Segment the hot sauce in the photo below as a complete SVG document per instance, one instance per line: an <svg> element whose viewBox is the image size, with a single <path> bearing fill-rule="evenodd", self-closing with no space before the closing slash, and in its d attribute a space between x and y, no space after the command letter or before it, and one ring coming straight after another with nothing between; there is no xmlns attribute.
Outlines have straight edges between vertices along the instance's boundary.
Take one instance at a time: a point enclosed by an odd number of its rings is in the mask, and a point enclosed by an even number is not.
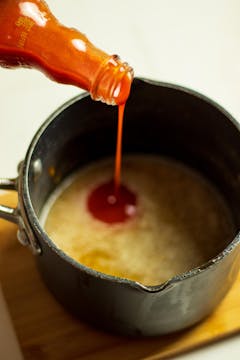
<svg viewBox="0 0 240 360"><path fill-rule="evenodd" d="M132 193L129 199L125 192L131 192L120 184L121 160L122 127L125 104L129 95L133 76L132 68L126 63L122 62L117 55L110 55L94 46L85 35L75 29L63 26L51 13L45 1L39 0L5 0L0 2L0 65L7 68L22 67L36 68L42 71L50 78L57 82L74 85L89 91L91 96L95 100L100 100L108 104L119 106L118 129L114 182L113 190L111 185L105 185L103 192L100 184L99 192L90 193L91 205L95 200L96 206L88 206L94 217L100 218L95 212L99 199L98 196L102 197L106 190L109 195L115 197L115 204L111 204L109 211L115 211L116 206L124 208L124 203L134 203ZM127 217L114 215L111 220L122 221ZM106 214L106 208L101 210ZM105 221L102 215L100 220ZM103 207L106 202L102 201Z"/></svg>
<svg viewBox="0 0 240 360"><path fill-rule="evenodd" d="M42 71L49 77L58 82L68 84L75 85L89 91L94 100L101 100L109 104L117 105L125 103L129 94L133 75L132 70L127 63L123 63L117 55L109 55L103 51L95 47L84 34L73 28L69 28L62 25L53 15L44 1L40 0L5 0L0 2L0 65L6 67L16 67L20 66L37 68Z"/></svg>
<svg viewBox="0 0 240 360"><path fill-rule="evenodd" d="M114 181L110 181L105 183L101 184L90 193L88 199L88 208L92 215L97 219L106 223L112 224L124 222L134 216L136 212L136 204L137 200L136 195L132 192L123 184L119 184L117 190L117 194Z"/></svg>
<svg viewBox="0 0 240 360"><path fill-rule="evenodd" d="M104 222L113 224L114 223L124 222L134 216L136 212L136 207L137 199L135 194L128 189L125 185L121 184L121 175L122 153L122 138L123 120L125 104L118 105L118 125L116 149L115 160L115 165L114 180L101 184L90 193L88 199L88 208L94 217Z"/></svg>

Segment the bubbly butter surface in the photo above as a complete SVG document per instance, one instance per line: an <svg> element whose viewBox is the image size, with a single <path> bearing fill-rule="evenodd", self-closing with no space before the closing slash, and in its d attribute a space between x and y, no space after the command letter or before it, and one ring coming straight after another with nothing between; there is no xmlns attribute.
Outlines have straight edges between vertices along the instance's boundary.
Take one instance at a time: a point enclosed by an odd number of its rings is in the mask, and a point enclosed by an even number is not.
<svg viewBox="0 0 240 360"><path fill-rule="evenodd" d="M234 230L229 210L220 195L211 184L196 172L177 162L156 156L138 155L130 155L123 158L122 182L137 194L137 211L136 216L124 223L109 225L94 218L87 209L87 198L90 191L101 183L111 179L113 171L113 159L106 159L89 165L83 168L77 173L65 180L60 186L50 197L44 208L41 220L45 230L56 246L77 261L89 267L104 273L137 281L147 285L157 285L176 275L189 270L204 263L219 253L231 240L234 234Z"/></svg>

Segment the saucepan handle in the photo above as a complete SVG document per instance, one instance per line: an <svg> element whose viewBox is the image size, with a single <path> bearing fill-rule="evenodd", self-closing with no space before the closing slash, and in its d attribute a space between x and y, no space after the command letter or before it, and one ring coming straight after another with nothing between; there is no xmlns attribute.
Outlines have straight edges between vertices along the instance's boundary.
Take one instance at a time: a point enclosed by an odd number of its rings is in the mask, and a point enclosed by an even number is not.
<svg viewBox="0 0 240 360"><path fill-rule="evenodd" d="M2 218L9 221L14 223L17 224L19 223L19 218L18 209L16 208L12 208L4 205L0 205L0 218ZM17 191L17 178L14 179L0 178L0 189L5 190L12 190Z"/></svg>
<svg viewBox="0 0 240 360"><path fill-rule="evenodd" d="M40 254L41 250L40 246L37 240L34 235L30 226L25 219L25 213L22 208L20 212L19 207L15 208L9 207L4 205L0 205L0 218L7 220L18 225L17 237L20 243L25 246L29 246L34 254ZM18 182L19 178L11 179L4 178L0 178L0 190L18 191ZM19 168L20 170L20 165Z"/></svg>

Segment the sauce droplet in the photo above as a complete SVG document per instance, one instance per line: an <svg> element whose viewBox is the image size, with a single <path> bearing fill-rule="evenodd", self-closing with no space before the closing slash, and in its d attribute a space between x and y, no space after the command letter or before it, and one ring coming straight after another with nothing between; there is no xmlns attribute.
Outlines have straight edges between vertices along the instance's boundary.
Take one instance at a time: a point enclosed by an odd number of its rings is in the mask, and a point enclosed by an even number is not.
<svg viewBox="0 0 240 360"><path fill-rule="evenodd" d="M131 191L124 185L120 184L116 193L115 186L114 181L110 181L99 185L89 194L87 203L88 209L93 216L97 219L103 222L111 224L116 223L121 223L133 217L136 213L136 201L137 203L136 195Z"/></svg>

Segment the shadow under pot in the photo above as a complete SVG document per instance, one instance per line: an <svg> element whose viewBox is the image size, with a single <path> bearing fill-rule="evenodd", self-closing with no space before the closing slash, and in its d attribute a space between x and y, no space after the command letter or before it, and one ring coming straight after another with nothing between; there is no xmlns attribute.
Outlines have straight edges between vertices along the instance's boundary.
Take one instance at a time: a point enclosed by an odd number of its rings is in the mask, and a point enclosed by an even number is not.
<svg viewBox="0 0 240 360"><path fill-rule="evenodd" d="M123 140L123 156L135 156L140 153L146 156L159 156L184 165L200 174L212 184L224 200L231 216L231 229L227 237L223 231L221 241L210 257L201 264L176 275L165 281L150 285L97 271L75 260L58 247L43 228L40 221L41 213L50 196L69 175L95 161L114 156L115 150L117 109L92 101L87 94L81 95L68 102L55 112L42 126L34 137L24 160L19 167L19 177L14 180L1 180L1 187L7 189L17 189L19 201L18 210L1 205L0 216L18 224L18 237L21 243L30 247L35 255L36 262L43 279L49 289L60 302L73 314L102 328L120 333L134 335L155 335L173 332L191 326L210 314L230 289L238 273L240 252L238 231L240 222L240 136L238 124L226 111L209 99L191 90L174 85L141 79L134 79L130 97L126 106ZM177 251L173 261L178 261ZM206 244L212 241L208 238Z"/></svg>

